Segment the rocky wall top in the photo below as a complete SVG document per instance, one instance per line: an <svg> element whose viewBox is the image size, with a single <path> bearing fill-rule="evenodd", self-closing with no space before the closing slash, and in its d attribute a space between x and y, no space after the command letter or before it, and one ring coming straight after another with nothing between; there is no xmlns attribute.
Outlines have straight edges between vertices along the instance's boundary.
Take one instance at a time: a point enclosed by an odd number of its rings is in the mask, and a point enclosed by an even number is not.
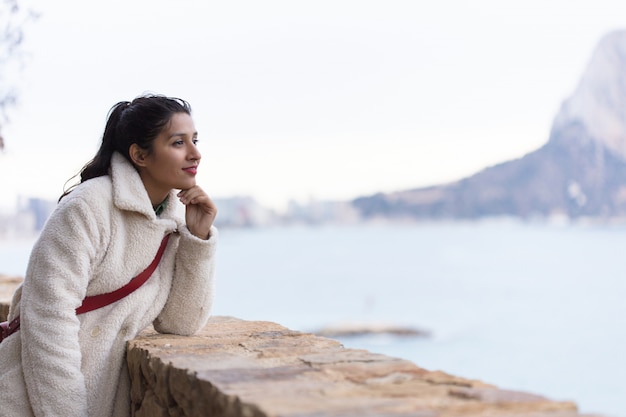
<svg viewBox="0 0 626 417"><path fill-rule="evenodd" d="M579 417L574 403L552 401L538 395L499 389L483 382L461 378L438 371L425 370L408 361L362 350L346 349L336 340L291 330L273 322L247 321L229 317L213 317L202 331L192 337L158 334L150 329L128 344L128 361L131 372L133 409L136 417L154 416L289 417L312 417L335 416L358 417L378 416L445 417L461 416L536 417Z"/></svg>
<svg viewBox="0 0 626 417"><path fill-rule="evenodd" d="M159 334L149 328L128 344L127 357L131 379L131 397L133 417L321 417L400 417L579 417L575 403L553 401L538 395L500 389L484 382L462 378L439 371L426 370L409 361L361 350L344 348L337 340L291 330L275 323L260 321L247 321L229 317L213 317L197 335L188 337ZM0 276L0 311L7 311L11 295L20 280Z"/></svg>

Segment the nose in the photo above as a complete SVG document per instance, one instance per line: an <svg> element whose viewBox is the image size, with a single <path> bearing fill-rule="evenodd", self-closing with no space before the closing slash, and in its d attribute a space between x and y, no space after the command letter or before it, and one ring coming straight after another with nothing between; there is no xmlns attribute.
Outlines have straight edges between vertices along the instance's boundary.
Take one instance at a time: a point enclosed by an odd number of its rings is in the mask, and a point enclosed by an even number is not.
<svg viewBox="0 0 626 417"><path fill-rule="evenodd" d="M196 144L191 144L188 156L188 159L194 161L200 161L201 157L201 154Z"/></svg>

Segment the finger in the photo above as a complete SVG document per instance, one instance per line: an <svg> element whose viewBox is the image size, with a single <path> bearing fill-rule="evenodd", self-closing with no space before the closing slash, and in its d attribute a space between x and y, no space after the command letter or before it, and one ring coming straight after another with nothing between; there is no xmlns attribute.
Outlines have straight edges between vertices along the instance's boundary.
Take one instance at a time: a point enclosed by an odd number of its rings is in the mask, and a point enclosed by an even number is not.
<svg viewBox="0 0 626 417"><path fill-rule="evenodd" d="M208 195L201 190L196 190L192 192L188 192L180 198L182 203L186 205L194 205L200 207L205 211L215 211L216 209L215 205Z"/></svg>
<svg viewBox="0 0 626 417"><path fill-rule="evenodd" d="M197 205L208 205L210 204L210 200L206 194L198 194L187 197L188 201L188 204Z"/></svg>
<svg viewBox="0 0 626 417"><path fill-rule="evenodd" d="M196 192L199 190L201 192L205 192L197 185L196 185L188 189L182 190L176 195L179 197L187 196Z"/></svg>
<svg viewBox="0 0 626 417"><path fill-rule="evenodd" d="M197 199L205 196L208 197L204 191L198 187L193 187L193 188L179 192L178 195L179 199L185 204L190 204L188 203L196 204Z"/></svg>

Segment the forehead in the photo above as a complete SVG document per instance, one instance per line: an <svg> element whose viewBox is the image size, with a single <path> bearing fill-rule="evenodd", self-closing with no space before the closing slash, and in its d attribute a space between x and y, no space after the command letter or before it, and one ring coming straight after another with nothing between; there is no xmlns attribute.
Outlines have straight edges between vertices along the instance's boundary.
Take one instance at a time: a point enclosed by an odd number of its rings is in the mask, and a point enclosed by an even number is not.
<svg viewBox="0 0 626 417"><path fill-rule="evenodd" d="M195 127L192 117L186 113L175 113L172 117L169 122L164 128L160 136L165 136L167 137L185 135L193 136L197 133Z"/></svg>

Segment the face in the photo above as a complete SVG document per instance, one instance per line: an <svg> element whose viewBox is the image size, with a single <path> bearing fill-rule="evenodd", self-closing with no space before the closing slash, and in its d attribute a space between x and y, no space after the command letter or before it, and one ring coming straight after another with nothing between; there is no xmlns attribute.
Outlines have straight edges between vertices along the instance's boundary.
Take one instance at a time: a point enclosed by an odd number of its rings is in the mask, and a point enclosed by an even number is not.
<svg viewBox="0 0 626 417"><path fill-rule="evenodd" d="M153 204L158 204L163 201L172 188L184 190L195 186L196 182L195 178L201 155L197 147L197 132L191 116L185 113L176 113L153 142L152 151L147 153L136 145L132 145L130 154L138 169L141 178Z"/></svg>

